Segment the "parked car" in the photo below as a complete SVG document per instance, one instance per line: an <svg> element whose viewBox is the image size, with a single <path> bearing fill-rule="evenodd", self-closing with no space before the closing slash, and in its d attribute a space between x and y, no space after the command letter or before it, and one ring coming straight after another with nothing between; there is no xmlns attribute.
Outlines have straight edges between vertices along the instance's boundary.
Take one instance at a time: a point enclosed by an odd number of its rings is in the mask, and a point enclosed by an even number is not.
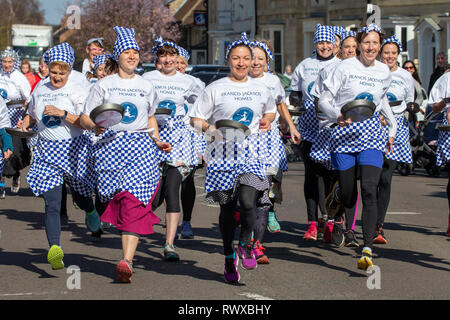
<svg viewBox="0 0 450 320"><path fill-rule="evenodd" d="M204 64L200 65L191 65L192 69L190 70L190 74L204 72L211 73L209 72L229 73L229 67L221 65L213 65L207 64Z"/></svg>

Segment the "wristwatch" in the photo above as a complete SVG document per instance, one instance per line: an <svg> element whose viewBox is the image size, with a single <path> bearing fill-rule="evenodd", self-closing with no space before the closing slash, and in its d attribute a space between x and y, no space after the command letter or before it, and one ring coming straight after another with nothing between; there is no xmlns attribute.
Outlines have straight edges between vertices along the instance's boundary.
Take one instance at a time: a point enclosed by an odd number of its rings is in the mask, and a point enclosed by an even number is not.
<svg viewBox="0 0 450 320"><path fill-rule="evenodd" d="M63 115L62 120L65 120L68 114L68 113L65 109L64 113L64 117Z"/></svg>

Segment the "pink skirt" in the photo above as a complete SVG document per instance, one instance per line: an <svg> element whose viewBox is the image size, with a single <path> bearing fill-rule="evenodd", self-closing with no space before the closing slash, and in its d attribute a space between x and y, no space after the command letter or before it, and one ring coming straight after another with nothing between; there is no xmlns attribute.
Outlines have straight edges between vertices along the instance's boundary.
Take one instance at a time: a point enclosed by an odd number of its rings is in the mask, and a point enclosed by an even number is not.
<svg viewBox="0 0 450 320"><path fill-rule="evenodd" d="M142 235L154 234L153 225L159 223L160 219L156 216L152 210L152 203L153 199L145 206L133 195L127 191L123 191L114 196L114 197L108 204L106 209L101 218L102 222L110 223L117 227L118 230L126 232L130 232Z"/></svg>

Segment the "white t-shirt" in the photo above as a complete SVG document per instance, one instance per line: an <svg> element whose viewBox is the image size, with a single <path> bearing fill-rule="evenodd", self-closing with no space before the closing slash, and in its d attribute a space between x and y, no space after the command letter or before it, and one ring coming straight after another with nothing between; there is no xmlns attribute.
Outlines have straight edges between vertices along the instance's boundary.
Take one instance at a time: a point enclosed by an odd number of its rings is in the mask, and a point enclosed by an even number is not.
<svg viewBox="0 0 450 320"><path fill-rule="evenodd" d="M263 76L258 78L254 78L255 81L263 83L270 91L274 100L276 105L278 105L285 101L285 92L283 87L278 77L277 76L270 73L263 73ZM280 115L279 114L277 110L276 115L276 117L274 121L274 122L278 121Z"/></svg>
<svg viewBox="0 0 450 320"><path fill-rule="evenodd" d="M157 70L156 70L143 74L143 78L151 82L157 93L159 101L158 108L164 108L173 110L172 116L185 116L188 112L188 104L193 104L202 90L198 83L188 76L178 72L172 76L168 76Z"/></svg>
<svg viewBox="0 0 450 320"><path fill-rule="evenodd" d="M429 106L442 101L442 99L450 97L450 72L447 72L438 79L433 86L430 92L428 102ZM447 103L445 109L443 110L445 110L450 107L450 103Z"/></svg>
<svg viewBox="0 0 450 320"><path fill-rule="evenodd" d="M11 123L10 118L7 107L6 102L1 96L0 98L0 129L3 128L9 128L11 127Z"/></svg>
<svg viewBox="0 0 450 320"><path fill-rule="evenodd" d="M3 72L4 71L0 72L0 94L7 102L15 100L26 100L29 98L31 91L31 87L29 82L25 76L18 70L14 70L11 74L7 74Z"/></svg>
<svg viewBox="0 0 450 320"><path fill-rule="evenodd" d="M329 64L320 71L318 76L311 90L311 94L316 97L320 97L321 94L323 90L323 81L328 78L329 75L333 72L336 67L342 60L338 59L334 61L334 63Z"/></svg>
<svg viewBox="0 0 450 320"><path fill-rule="evenodd" d="M407 107L407 103L414 102L414 91L415 93L414 84L414 80L411 74L407 71L399 67L395 72L391 72L392 80L391 84L388 89L386 94L388 98L389 102L398 101L402 100L402 104L391 108L394 114L398 116L400 115L402 116Z"/></svg>
<svg viewBox="0 0 450 320"><path fill-rule="evenodd" d="M82 71L81 73L85 76L87 72L89 72L91 69L91 64L87 58L83 61Z"/></svg>
<svg viewBox="0 0 450 320"><path fill-rule="evenodd" d="M118 74L114 74L101 79L93 85L89 92L88 98L84 107L83 113L89 116L90 112L98 106L107 103L113 103L122 105L125 109L125 114L121 123L110 128L117 131L131 131L147 129L149 117L153 116L158 102L157 95L153 85L141 76L136 74L130 79L121 78Z"/></svg>
<svg viewBox="0 0 450 320"><path fill-rule="evenodd" d="M34 90L29 103L27 112L36 122L40 137L49 140L64 140L76 137L82 134L83 130L70 125L59 117L44 115L45 106L52 105L73 115L80 115L84 105L87 95L87 90L76 84L67 82L65 86L59 89L55 89L49 82L40 86Z"/></svg>
<svg viewBox="0 0 450 320"><path fill-rule="evenodd" d="M259 123L265 113L276 113L276 104L269 89L264 85L250 77L246 82L234 82L229 77L225 77L209 84L197 100L189 114L193 118L200 118L205 120L212 124L219 120L232 120L240 122L248 127L252 133L257 133L259 129Z"/></svg>
<svg viewBox="0 0 450 320"><path fill-rule="evenodd" d="M69 77L68 82L75 83L84 88L89 88L91 83L87 80L86 76L81 73L77 71L72 69L70 74ZM48 75L47 77L43 79L37 84L35 88L39 86L50 82L50 79Z"/></svg>
<svg viewBox="0 0 450 320"><path fill-rule="evenodd" d="M310 57L303 60L294 70L291 82L291 86L292 90L297 91L302 91L302 96L304 100L308 99L314 101L314 97L312 96L311 91L318 76L320 71L328 65L333 64L339 60L336 56L328 60L320 60L315 57Z"/></svg>

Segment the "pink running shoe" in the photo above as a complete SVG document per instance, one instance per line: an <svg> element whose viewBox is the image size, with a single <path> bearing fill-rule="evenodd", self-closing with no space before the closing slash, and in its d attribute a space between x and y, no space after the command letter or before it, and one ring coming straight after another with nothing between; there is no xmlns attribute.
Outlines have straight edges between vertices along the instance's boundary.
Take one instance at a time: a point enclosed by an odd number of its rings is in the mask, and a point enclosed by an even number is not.
<svg viewBox="0 0 450 320"><path fill-rule="evenodd" d="M257 261L256 261L254 253L251 246L247 245L244 247L240 245L238 245L238 252L241 259L242 267L248 270L257 268Z"/></svg>
<svg viewBox="0 0 450 320"><path fill-rule="evenodd" d="M327 243L331 243L331 241L332 237L331 237L333 229L334 223L333 221L328 221L326 224L324 236L324 242Z"/></svg>
<svg viewBox="0 0 450 320"><path fill-rule="evenodd" d="M303 239L306 240L313 240L313 241L317 240L317 227L315 222L309 222L309 227L306 233L304 234Z"/></svg>

